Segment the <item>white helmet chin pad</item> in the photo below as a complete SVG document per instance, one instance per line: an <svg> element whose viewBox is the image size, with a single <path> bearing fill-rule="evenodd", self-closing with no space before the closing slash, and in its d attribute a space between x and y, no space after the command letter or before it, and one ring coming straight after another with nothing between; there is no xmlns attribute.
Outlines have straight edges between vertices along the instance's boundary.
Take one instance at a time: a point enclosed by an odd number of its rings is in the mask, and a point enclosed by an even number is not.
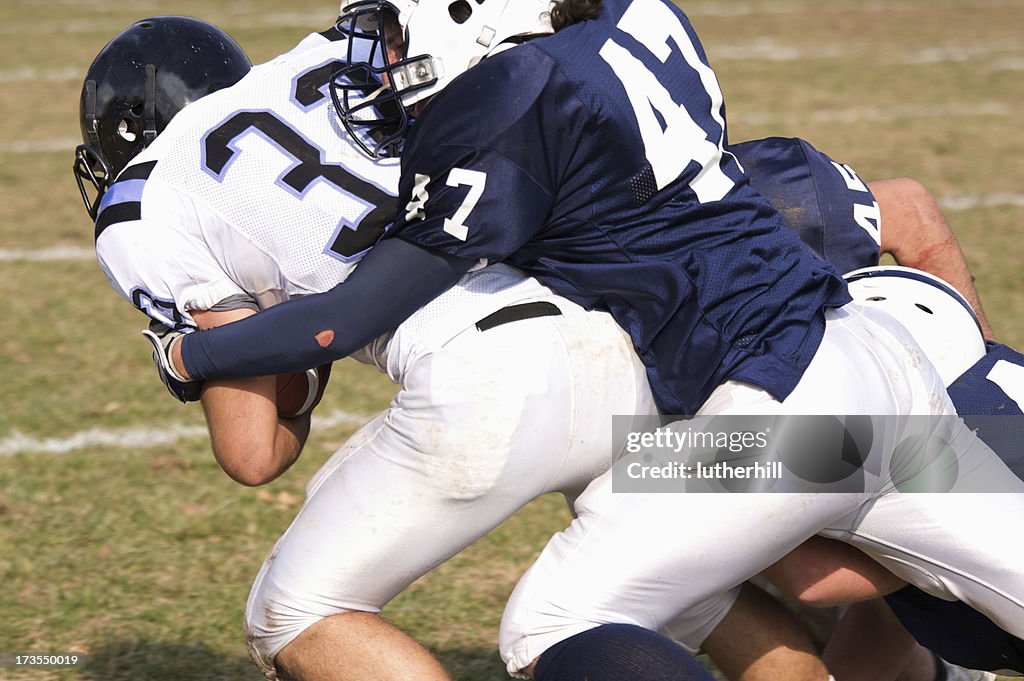
<svg viewBox="0 0 1024 681"><path fill-rule="evenodd" d="M853 300L883 308L902 323L910 332L937 370L947 386L986 354L985 342L977 317L967 301L953 286L933 275L911 268L896 266L880 266L861 269L845 274Z"/></svg>

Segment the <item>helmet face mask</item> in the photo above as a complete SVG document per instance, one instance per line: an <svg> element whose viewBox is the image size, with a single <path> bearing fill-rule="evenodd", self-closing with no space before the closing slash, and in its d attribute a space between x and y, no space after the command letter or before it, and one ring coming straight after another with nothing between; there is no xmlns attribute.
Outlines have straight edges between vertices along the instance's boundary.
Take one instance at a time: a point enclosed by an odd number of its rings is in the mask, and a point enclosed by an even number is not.
<svg viewBox="0 0 1024 681"><path fill-rule="evenodd" d="M177 113L188 104L212 92L234 84L250 70L251 64L241 47L227 34L215 26L190 17L164 16L138 21L114 37L95 58L85 78L80 103L80 119L83 141L75 150L74 174L87 211L93 219L106 190L131 159L151 143ZM88 184L97 194L91 199Z"/></svg>
<svg viewBox="0 0 1024 681"><path fill-rule="evenodd" d="M886 310L906 327L936 369L947 387L987 353L985 342L977 316L965 298L953 287L942 279L915 269L897 266L879 266L856 270L845 275L852 299Z"/></svg>
<svg viewBox="0 0 1024 681"><path fill-rule="evenodd" d="M387 101L394 101L406 110L442 90L454 79L488 56L529 36L552 33L549 11L551 0L343 0L337 29L350 40L349 66L339 72L332 86L337 110L346 128L355 139L359 136L354 130L363 126L361 119L372 119L365 109L373 106L364 99L357 102L346 98L344 79L355 76L370 76L391 90ZM353 45L369 43L369 59L358 60L352 53ZM398 140L404 139L408 124L408 111L402 113L398 131L391 134ZM400 144L391 140L388 153L395 154ZM379 143L375 155L381 155ZM381 98L373 100L379 105Z"/></svg>
<svg viewBox="0 0 1024 681"><path fill-rule="evenodd" d="M97 148L89 143L76 146L73 170L78 187L87 212L94 221L97 216L100 202L113 177L109 166ZM93 197L86 186L87 182L93 189Z"/></svg>
<svg viewBox="0 0 1024 681"><path fill-rule="evenodd" d="M372 159L399 155L411 117L403 104L403 96L432 84L436 79L424 77L415 82L408 74L429 69L429 57L406 58L397 56L403 41L395 12L388 3L377 0L363 0L346 5L348 11L337 22L336 29L348 38L347 45L346 65L333 74L329 87L335 110L347 132L360 149Z"/></svg>

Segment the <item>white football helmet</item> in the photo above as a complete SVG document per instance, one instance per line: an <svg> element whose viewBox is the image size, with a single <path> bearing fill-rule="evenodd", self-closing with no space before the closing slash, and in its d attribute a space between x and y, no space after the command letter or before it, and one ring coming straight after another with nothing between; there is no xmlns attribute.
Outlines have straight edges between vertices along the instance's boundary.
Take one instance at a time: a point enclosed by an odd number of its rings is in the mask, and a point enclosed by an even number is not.
<svg viewBox="0 0 1024 681"><path fill-rule="evenodd" d="M351 64L341 74L359 82L369 73L388 83L392 97L398 98L402 106L408 107L440 91L454 79L489 55L520 42L527 36L553 33L550 18L551 0L342 0L337 28L353 40L375 40L379 46L370 53L384 56L384 67L364 62ZM366 111L348 100L343 87L339 87L335 103L345 126L365 126Z"/></svg>
<svg viewBox="0 0 1024 681"><path fill-rule="evenodd" d="M977 317L967 300L952 286L943 280L925 272L901 266L879 266L859 269L844 275L851 295L857 301L881 306L901 322L910 332L937 370L947 386L986 354L985 340Z"/></svg>

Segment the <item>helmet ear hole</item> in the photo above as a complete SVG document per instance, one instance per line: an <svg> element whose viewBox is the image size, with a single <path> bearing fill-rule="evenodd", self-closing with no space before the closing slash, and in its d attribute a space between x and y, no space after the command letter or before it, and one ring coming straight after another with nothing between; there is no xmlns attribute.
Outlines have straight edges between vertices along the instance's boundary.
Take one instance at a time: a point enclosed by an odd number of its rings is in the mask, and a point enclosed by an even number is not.
<svg viewBox="0 0 1024 681"><path fill-rule="evenodd" d="M551 22L552 0L340 0L341 15L335 25L341 36L361 39L348 41L349 64L337 71L331 82L331 91L343 125L360 148L371 157L392 154L406 137L414 106L445 88L450 82L491 54L534 37L553 33ZM384 150L381 142L376 143L372 152L360 135L365 136L366 115L359 112L375 106L382 99L375 93L370 101L357 79L366 73L388 89L387 95L404 106L397 129L385 138L394 149ZM383 16L373 31L367 31L381 11Z"/></svg>
<svg viewBox="0 0 1024 681"><path fill-rule="evenodd" d="M920 271L898 266L877 266L846 273L850 296L856 301L870 301L889 313L908 330L917 344L934 366L947 386L951 384L986 353L985 341L976 315L965 298L951 286L937 277Z"/></svg>
<svg viewBox="0 0 1024 681"><path fill-rule="evenodd" d="M135 129L133 122L127 119L121 119L118 124L117 129L117 134L124 140L130 142L134 142L138 139L138 135Z"/></svg>
<svg viewBox="0 0 1024 681"><path fill-rule="evenodd" d="M449 15L454 22L459 25L463 24L471 18L473 10L470 4L465 0L456 0L448 6Z"/></svg>

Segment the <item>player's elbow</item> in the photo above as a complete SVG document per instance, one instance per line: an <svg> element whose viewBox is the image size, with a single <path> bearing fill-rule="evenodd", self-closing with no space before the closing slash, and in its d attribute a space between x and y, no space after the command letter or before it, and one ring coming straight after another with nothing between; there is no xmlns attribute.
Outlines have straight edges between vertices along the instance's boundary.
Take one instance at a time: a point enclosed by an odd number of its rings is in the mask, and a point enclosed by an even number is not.
<svg viewBox="0 0 1024 681"><path fill-rule="evenodd" d="M882 251L890 254L902 265L918 267L932 257L940 257L949 249L955 247L955 239L934 195L920 181L903 177L873 182L870 186L881 208L882 220Z"/></svg>
<svg viewBox="0 0 1024 681"><path fill-rule="evenodd" d="M236 482L245 486L252 487L257 487L268 483L277 478L280 474L278 470L262 469L244 469L242 470L226 471L231 478Z"/></svg>
<svg viewBox="0 0 1024 681"><path fill-rule="evenodd" d="M223 471L234 481L246 486L254 487L268 483L275 479L282 473L284 468L278 463L272 444L262 445L236 446L232 448L215 448L215 456Z"/></svg>
<svg viewBox="0 0 1024 681"><path fill-rule="evenodd" d="M943 214L933 193L923 184L919 181L911 178L904 177L897 179L899 189L905 203L915 210L921 222L932 223L944 220Z"/></svg>

